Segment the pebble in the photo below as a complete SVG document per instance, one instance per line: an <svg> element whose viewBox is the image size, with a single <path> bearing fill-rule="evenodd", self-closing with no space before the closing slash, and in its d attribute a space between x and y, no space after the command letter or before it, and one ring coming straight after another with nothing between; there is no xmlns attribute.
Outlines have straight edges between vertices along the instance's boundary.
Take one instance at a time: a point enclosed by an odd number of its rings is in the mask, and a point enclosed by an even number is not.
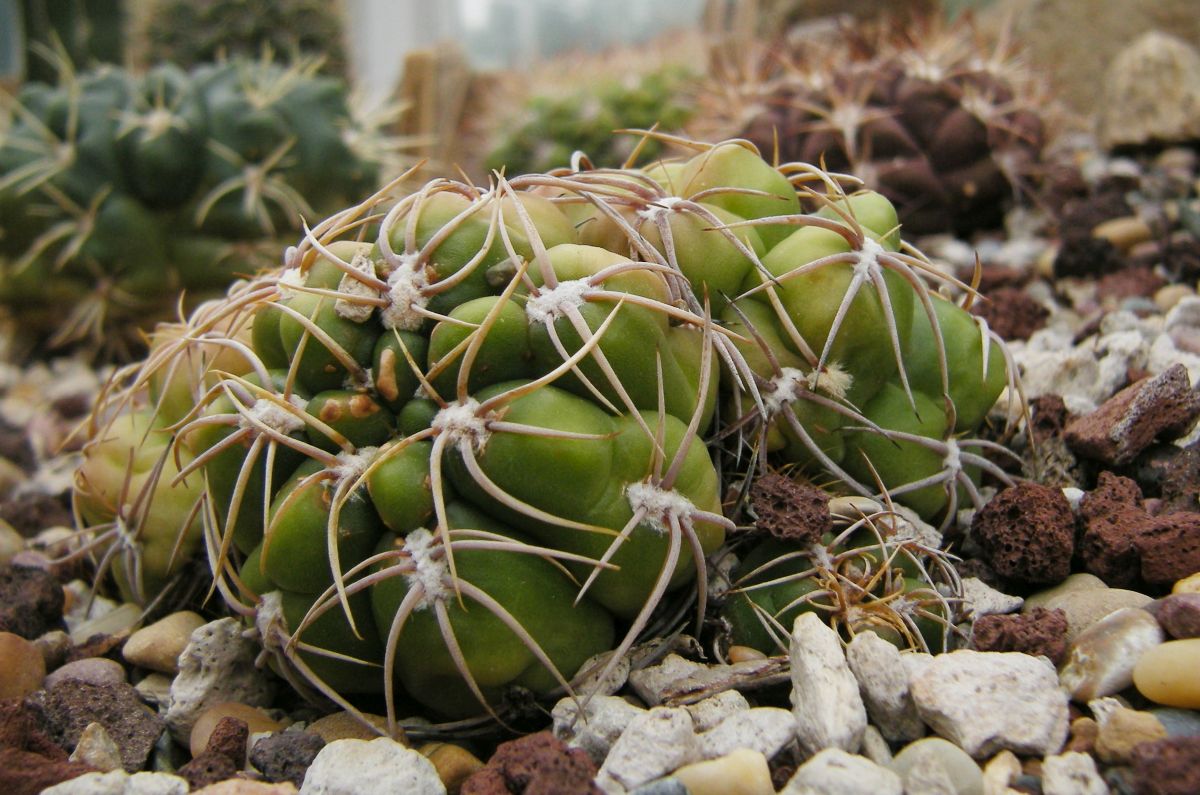
<svg viewBox="0 0 1200 795"><path fill-rule="evenodd" d="M1108 795L1109 789L1098 773L1094 759L1088 753L1068 752L1058 755L1051 755L1043 758L1041 782L1042 795Z"/></svg>
<svg viewBox="0 0 1200 795"><path fill-rule="evenodd" d="M1148 611L1137 608L1122 608L1106 616L1079 634L1069 648L1067 660L1059 674L1059 680L1075 700L1085 702L1098 697L1112 695L1132 685L1134 667L1144 652L1164 642L1164 634L1159 622Z"/></svg>
<svg viewBox="0 0 1200 795"><path fill-rule="evenodd" d="M791 701L796 722L796 735L803 751L812 755L826 748L835 747L852 753L858 750L867 721L866 709L856 680L847 661L838 634L812 613L804 612L796 619L792 630L789 649L792 688Z"/></svg>
<svg viewBox="0 0 1200 795"><path fill-rule="evenodd" d="M1199 572L1180 579L1172 586L1172 594L1193 593L1200 593L1200 572Z"/></svg>
<svg viewBox="0 0 1200 795"><path fill-rule="evenodd" d="M902 780L908 793L929 792L929 785L940 780L949 788L941 790L958 795L984 795L983 773L978 764L962 748L940 737L928 737L909 744L899 751L893 760L891 768Z"/></svg>
<svg viewBox="0 0 1200 795"><path fill-rule="evenodd" d="M903 789L900 775L861 756L855 755L838 748L828 748L818 753L798 768L784 788L780 791L780 795L902 795Z"/></svg>
<svg viewBox="0 0 1200 795"><path fill-rule="evenodd" d="M634 718L612 746L596 777L597 784L603 789L618 787L631 789L667 775L681 767L699 759L697 740L691 718L687 711L681 708L656 707Z"/></svg>
<svg viewBox="0 0 1200 795"><path fill-rule="evenodd" d="M99 685L125 683L126 675L124 667L119 663L110 659L98 657L93 657L66 663L46 676L44 687L50 688L59 683L68 679L73 679Z"/></svg>
<svg viewBox="0 0 1200 795"><path fill-rule="evenodd" d="M1019 758L1010 751L1002 750L990 759L982 768L984 793L1004 793L1009 787L1022 773L1022 766Z"/></svg>
<svg viewBox="0 0 1200 795"><path fill-rule="evenodd" d="M320 718L308 725L306 730L319 735L328 743L343 739L372 740L387 734L387 717L363 712L362 717L373 726L378 727L380 731L376 731L365 725L356 715L342 710ZM407 744L401 731L401 735L395 740Z"/></svg>
<svg viewBox="0 0 1200 795"><path fill-rule="evenodd" d="M856 635L846 648L846 658L855 677L872 723L878 728L884 737L891 741L911 741L923 736L925 729L911 698L908 675L904 668L898 648L869 631Z"/></svg>
<svg viewBox="0 0 1200 795"><path fill-rule="evenodd" d="M673 777L684 784L689 795L773 795L774 789L767 759L761 752L748 749L740 749L720 757L685 765L674 772Z"/></svg>
<svg viewBox="0 0 1200 795"><path fill-rule="evenodd" d="M725 756L738 749L754 750L771 759L795 738L795 723L791 711L773 707L762 707L736 712L712 729L697 735L698 753L702 759L712 759Z"/></svg>
<svg viewBox="0 0 1200 795"><path fill-rule="evenodd" d="M693 704L684 705L693 720L693 724L696 732L701 733L709 731L722 723L728 718L737 713L751 709L745 697L738 690L727 690Z"/></svg>
<svg viewBox="0 0 1200 795"><path fill-rule="evenodd" d="M992 587L975 577L967 577L962 580L964 608L968 610L976 617L987 615L1012 613L1021 609L1025 601L1022 597L1008 595Z"/></svg>
<svg viewBox="0 0 1200 795"><path fill-rule="evenodd" d="M131 631L142 620L142 609L133 603L123 603L100 615L76 623L70 620L69 615L64 617L67 621L70 637L75 645L81 645L95 635L120 635ZM94 602L99 603L101 598L97 597Z"/></svg>
<svg viewBox="0 0 1200 795"><path fill-rule="evenodd" d="M14 556L25 548L25 539L6 521L0 518L0 564L8 564Z"/></svg>
<svg viewBox="0 0 1200 795"><path fill-rule="evenodd" d="M380 737L373 740L344 739L331 742L320 751L309 767L300 791L304 795L372 795L388 793L411 793L423 795L434 795L447 792L433 764L422 754L388 738Z"/></svg>
<svg viewBox="0 0 1200 795"><path fill-rule="evenodd" d="M1105 587L1101 589L1088 589L1064 593L1046 602L1044 606L1048 609L1062 609L1066 615L1068 622L1066 637L1068 644L1072 643L1082 632L1108 615L1123 608L1143 608L1153 601L1151 597L1143 593L1125 589ZM1027 599L1026 608L1030 605Z"/></svg>
<svg viewBox="0 0 1200 795"><path fill-rule="evenodd" d="M1101 761L1111 764L1127 764L1131 761L1133 748L1141 743L1167 738L1167 731L1161 722L1152 713L1118 707L1101 722L1095 745L1095 752Z"/></svg>
<svg viewBox="0 0 1200 795"><path fill-rule="evenodd" d="M1094 227L1092 231L1093 237L1106 239L1116 247L1122 253L1126 252L1135 245L1150 239L1153 235L1153 231L1145 221L1136 216L1123 216L1102 222Z"/></svg>
<svg viewBox="0 0 1200 795"><path fill-rule="evenodd" d="M20 698L41 688L46 675L44 659L40 650L31 642L15 634L7 632L0 632L0 699Z"/></svg>
<svg viewBox="0 0 1200 795"><path fill-rule="evenodd" d="M320 736L308 731L291 729L266 735L261 734L251 735L249 742L250 750L248 755L250 764L270 781L282 782L287 781L299 787L310 764L326 743ZM439 775L445 783L446 777L438 761L422 749L439 770Z"/></svg>
<svg viewBox="0 0 1200 795"><path fill-rule="evenodd" d="M226 717L236 718L245 722L250 733L279 731L283 728L282 724L269 716L261 709L236 702L227 702L213 705L202 712L193 724L188 744L193 757L197 756L207 748L209 739L220 720Z"/></svg>
<svg viewBox="0 0 1200 795"><path fill-rule="evenodd" d="M100 772L106 773L118 769L123 769L120 750L103 725L93 721L86 726L76 742L75 748L70 755L70 761L84 763Z"/></svg>
<svg viewBox="0 0 1200 795"><path fill-rule="evenodd" d="M597 696L584 703L582 717L579 712L580 700L569 697L560 700L552 710L553 734L572 748L581 748L598 765L603 763L613 745L633 720L647 711L617 696Z"/></svg>
<svg viewBox="0 0 1200 795"><path fill-rule="evenodd" d="M164 674L153 673L144 677L134 686L140 697L147 702L155 706L165 706L169 700L172 679Z"/></svg>
<svg viewBox="0 0 1200 795"><path fill-rule="evenodd" d="M164 716L172 733L180 742L186 742L197 719L204 710L215 704L234 702L251 706L267 705L271 702L273 688L267 676L254 665L260 649L258 644L243 635L243 628L238 620L230 617L211 622L195 630L179 661L179 673L172 682L170 702Z"/></svg>
<svg viewBox="0 0 1200 795"><path fill-rule="evenodd" d="M1183 639L1200 637L1200 594L1188 593L1170 594L1160 600L1156 607L1155 614L1166 633L1174 639Z"/></svg>
<svg viewBox="0 0 1200 795"><path fill-rule="evenodd" d="M39 649L43 657L47 671L52 671L62 666L74 648L69 636L63 630L51 630L36 638L33 642Z"/></svg>
<svg viewBox="0 0 1200 795"><path fill-rule="evenodd" d="M462 746L449 743L435 742L426 744L417 749L422 754L433 764L441 781L449 792L457 792L461 787L463 782L473 774L484 767L484 762Z"/></svg>
<svg viewBox="0 0 1200 795"><path fill-rule="evenodd" d="M1098 577L1089 573L1077 573L1069 576L1055 586L1035 592L1025 599L1022 612L1028 613L1035 607L1048 607L1050 602L1065 594L1079 591L1105 589L1109 587Z"/></svg>
<svg viewBox="0 0 1200 795"><path fill-rule="evenodd" d="M57 785L44 789L40 795L185 795L190 790L187 781L180 777L164 773L152 772L139 772L131 775L123 770L116 770L105 773L88 773Z"/></svg>
<svg viewBox="0 0 1200 795"><path fill-rule="evenodd" d="M1045 754L1057 752L1065 741L1069 726L1067 694L1060 688L1056 671L1047 661L1024 654L959 650L935 656L916 673L911 682L911 692L918 711L926 724L976 758L983 758L1005 748L1019 754Z"/></svg>
<svg viewBox="0 0 1200 795"><path fill-rule="evenodd" d="M298 791L295 785L289 782L272 783L264 781L257 781L246 779L233 778L192 791L192 795L294 795Z"/></svg>
<svg viewBox="0 0 1200 795"><path fill-rule="evenodd" d="M1200 709L1200 678L1197 674L1200 669L1200 638L1166 641L1148 651L1138 660L1133 673L1134 684L1142 695L1158 704L1189 709Z"/></svg>
<svg viewBox="0 0 1200 795"><path fill-rule="evenodd" d="M1152 298L1161 311L1167 312L1174 308L1182 300L1190 296L1194 295L1194 290L1189 286L1185 284L1169 284L1159 289Z"/></svg>
<svg viewBox="0 0 1200 795"><path fill-rule="evenodd" d="M178 673L178 659L189 642L193 631L205 624L205 619L194 611L180 611L167 616L160 620L133 633L126 642L122 652L125 660L134 665L154 671L172 675Z"/></svg>

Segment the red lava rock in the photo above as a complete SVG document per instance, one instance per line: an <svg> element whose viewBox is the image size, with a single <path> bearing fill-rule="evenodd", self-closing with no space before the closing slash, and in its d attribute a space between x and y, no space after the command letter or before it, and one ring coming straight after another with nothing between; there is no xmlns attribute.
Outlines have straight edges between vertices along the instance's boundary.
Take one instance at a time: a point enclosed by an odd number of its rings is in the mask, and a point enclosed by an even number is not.
<svg viewBox="0 0 1200 795"><path fill-rule="evenodd" d="M1200 736L1171 738L1138 744L1132 749L1132 763L1136 795L1193 795L1200 792Z"/></svg>
<svg viewBox="0 0 1200 795"><path fill-rule="evenodd" d="M51 786L70 780L95 770L90 766L77 762L71 762L65 759L52 759L33 752L12 748L0 748L0 790L7 795L36 795Z"/></svg>
<svg viewBox="0 0 1200 795"><path fill-rule="evenodd" d="M1123 256L1109 240L1088 235L1071 235L1063 238L1053 263L1053 273L1056 278L1073 277L1092 278L1101 274L1115 272L1125 267L1126 263Z"/></svg>
<svg viewBox="0 0 1200 795"><path fill-rule="evenodd" d="M1084 496L1080 506L1080 519L1083 526L1077 550L1086 571L1099 577L1111 587L1127 587L1140 577L1140 561L1135 542L1138 535L1153 518L1144 509L1141 488L1132 480L1106 471L1100 473L1096 488Z"/></svg>
<svg viewBox="0 0 1200 795"><path fill-rule="evenodd" d="M54 760L64 760L68 758L67 752L52 740L42 729L38 713L24 699L7 699L0 702L0 748L14 748L20 750L29 751Z"/></svg>
<svg viewBox="0 0 1200 795"><path fill-rule="evenodd" d="M84 728L93 721L103 725L120 750L124 770L132 773L142 769L165 726L163 719L145 709L135 689L129 684L96 685L76 680L66 680L43 692L41 707L44 722L51 737L65 748L73 750Z"/></svg>
<svg viewBox="0 0 1200 795"><path fill-rule="evenodd" d="M70 507L63 499L55 496L31 493L14 497L0 503L0 519L4 519L25 538L31 538L46 528L57 526L73 526L74 520Z"/></svg>
<svg viewBox="0 0 1200 795"><path fill-rule="evenodd" d="M325 744L324 739L315 733L295 731L275 733L258 741L250 751L250 762L271 782L291 782L299 788L302 784L306 771Z"/></svg>
<svg viewBox="0 0 1200 795"><path fill-rule="evenodd" d="M1035 332L1043 327L1049 315L1049 310L1030 296L1026 291L1013 287L1000 287L985 293L988 300L978 301L972 306L972 313L984 318L990 328L1005 340L1026 340Z"/></svg>
<svg viewBox="0 0 1200 795"><path fill-rule="evenodd" d="M176 770L174 774L183 778L188 782L190 789L195 790L233 778L241 769L241 765L236 764L225 755L205 751Z"/></svg>
<svg viewBox="0 0 1200 795"><path fill-rule="evenodd" d="M817 542L823 534L832 530L832 517L828 508L829 494L822 490L803 484L776 472L769 472L757 480L751 488L750 497L751 505L757 517L756 526L778 538L802 542Z"/></svg>
<svg viewBox="0 0 1200 795"><path fill-rule="evenodd" d="M1157 438L1172 439L1184 434L1200 414L1200 390L1193 389L1186 368L1181 364L1176 364L1157 376L1134 383L1119 392L1094 411L1069 423L1065 433L1066 442L1076 454L1112 466L1119 466L1130 462Z"/></svg>
<svg viewBox="0 0 1200 795"><path fill-rule="evenodd" d="M1059 582L1068 575L1074 546L1075 520L1070 506L1060 490L1033 483L1021 483L1000 492L973 517L971 531L982 552L983 558L997 573L1006 578L1030 584L1051 584Z"/></svg>
<svg viewBox="0 0 1200 795"><path fill-rule="evenodd" d="M996 615L980 616L973 624L972 644L975 649L981 651L1014 652L1045 656L1057 665L1066 657L1066 633L1068 626L1066 615L1062 610L1037 607L1026 614Z"/></svg>
<svg viewBox="0 0 1200 795"><path fill-rule="evenodd" d="M1109 298L1118 300L1133 297L1152 297L1168 281L1150 267L1128 267L1121 270L1103 275L1097 282L1097 297L1101 299Z"/></svg>
<svg viewBox="0 0 1200 795"><path fill-rule="evenodd" d="M474 774L464 782L460 791L461 795L601 795L593 780L597 770L591 758L582 749L571 749L546 730L501 744L484 768Z"/></svg>
<svg viewBox="0 0 1200 795"><path fill-rule="evenodd" d="M1069 419L1069 413L1061 396L1053 394L1046 394L1030 400L1031 426L1031 432L1035 441L1042 441L1046 439L1061 436Z"/></svg>
<svg viewBox="0 0 1200 795"><path fill-rule="evenodd" d="M1157 485L1163 506L1162 513L1200 510L1200 442L1195 442L1182 449L1172 445L1162 445L1155 456L1143 466L1146 476L1153 479Z"/></svg>
<svg viewBox="0 0 1200 795"><path fill-rule="evenodd" d="M246 760L247 746L249 735L248 724L243 720L230 716L225 716L217 723L209 737L204 753L225 756L241 768Z"/></svg>
<svg viewBox="0 0 1200 795"><path fill-rule="evenodd" d="M0 564L0 630L18 635L28 640L34 640L52 629L61 628L64 603L64 595L61 585L49 574L41 569Z"/></svg>
<svg viewBox="0 0 1200 795"><path fill-rule="evenodd" d="M1141 558L1141 575L1147 582L1157 585L1168 585L1179 579L1200 571L1200 513L1186 512L1178 512L1154 518L1136 538L1136 546Z"/></svg>
<svg viewBox="0 0 1200 795"><path fill-rule="evenodd" d="M1164 631L1172 638L1183 639L1200 637L1200 593L1179 593L1169 595L1158 602L1154 612Z"/></svg>

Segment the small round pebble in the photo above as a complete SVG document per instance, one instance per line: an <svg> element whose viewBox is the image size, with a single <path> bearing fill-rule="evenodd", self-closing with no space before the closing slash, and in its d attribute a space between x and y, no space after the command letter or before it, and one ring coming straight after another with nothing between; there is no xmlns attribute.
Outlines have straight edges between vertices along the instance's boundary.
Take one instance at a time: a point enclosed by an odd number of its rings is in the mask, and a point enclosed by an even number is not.
<svg viewBox="0 0 1200 795"><path fill-rule="evenodd" d="M1200 593L1200 571L1187 577L1180 579L1172 586L1172 594L1191 593Z"/></svg>
<svg viewBox="0 0 1200 795"><path fill-rule="evenodd" d="M125 683L126 679L125 670L121 664L113 660L100 657L92 657L67 663L48 674L45 678L44 687L48 689L61 682L72 679L98 685L119 684Z"/></svg>
<svg viewBox="0 0 1200 795"><path fill-rule="evenodd" d="M683 766L671 774L685 785L690 795L772 795L774 791L770 771L766 757L760 752L747 749L739 749L725 756Z"/></svg>
<svg viewBox="0 0 1200 795"><path fill-rule="evenodd" d="M897 753L891 765L891 769L907 782L913 772L920 767L931 763L940 767L954 786L954 792L958 795L984 795L983 773L979 766L967 752L947 740L937 737L927 737L910 743Z"/></svg>
<svg viewBox="0 0 1200 795"><path fill-rule="evenodd" d="M243 704L232 702L228 702L215 705L203 711L195 723L189 738L189 748L194 758L204 751L213 732L219 722L226 717L233 717L246 722L250 734L261 732L276 732L284 727L260 709Z"/></svg>
<svg viewBox="0 0 1200 795"><path fill-rule="evenodd" d="M0 699L20 698L41 688L46 675L44 659L40 650L31 642L13 633L0 632Z"/></svg>
<svg viewBox="0 0 1200 795"><path fill-rule="evenodd" d="M1138 661L1133 672L1134 684L1142 695L1159 704L1187 709L1200 709L1200 652L1200 637L1166 642L1145 652Z"/></svg>
<svg viewBox="0 0 1200 795"><path fill-rule="evenodd" d="M1044 606L1048 609L1062 609L1068 619L1067 642L1071 643L1086 629L1112 613L1123 608L1142 608L1153 601L1151 597L1139 592L1125 589L1104 587L1106 588L1077 590L1063 593L1047 601Z"/></svg>
<svg viewBox="0 0 1200 795"><path fill-rule="evenodd" d="M370 741L348 739L334 741L323 748L308 769L302 789L307 795L383 795L387 793L416 793L438 795L446 792L432 763L419 753L387 738L377 738Z"/></svg>
<svg viewBox="0 0 1200 795"><path fill-rule="evenodd" d="M154 671L169 674L178 673L178 659L189 641L193 631L206 623L205 619L194 611L180 611L167 616L160 620L133 633L124 645L123 654L126 661L134 665Z"/></svg>
<svg viewBox="0 0 1200 795"><path fill-rule="evenodd" d="M374 726L378 727L380 731L376 731L365 725L354 715L349 712L343 711L325 716L311 723L306 730L317 734L328 743L343 739L371 740L387 733L387 717L364 713L363 717ZM398 741L406 743L402 734Z"/></svg>
<svg viewBox="0 0 1200 795"><path fill-rule="evenodd" d="M25 539L6 521L0 518L0 563L8 563L17 554L25 548Z"/></svg>
<svg viewBox="0 0 1200 795"><path fill-rule="evenodd" d="M434 742L425 744L418 749L434 766L442 782L450 792L457 792L464 781L484 766L484 762L462 746L449 743Z"/></svg>

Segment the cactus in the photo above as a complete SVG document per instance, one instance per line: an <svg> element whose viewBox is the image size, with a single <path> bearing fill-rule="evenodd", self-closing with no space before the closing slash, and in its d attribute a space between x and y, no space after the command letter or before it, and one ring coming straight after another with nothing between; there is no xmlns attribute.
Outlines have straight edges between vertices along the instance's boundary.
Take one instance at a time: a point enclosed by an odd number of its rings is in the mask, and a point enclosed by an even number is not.
<svg viewBox="0 0 1200 795"><path fill-rule="evenodd" d="M155 505L171 482L201 491L173 527L95 513L97 554L110 556L113 543L150 584L171 578L174 562L147 553L160 534L204 550L219 592L234 611L253 619L280 672L306 692L353 709L352 693L382 693L392 725L405 698L455 722L482 712L503 720L526 697L573 691L582 676L604 676L647 630L663 600L693 593L698 626L708 609L708 558L722 546L736 508L721 501L738 480L752 487L768 464L834 478L831 488L872 496L888 488L930 517L953 517L958 491L976 496L972 468L1004 474L964 447L1013 371L989 334L925 286L939 272L901 244L891 203L810 166L773 167L743 141L706 145L668 138L698 151L688 159L640 169L595 169L495 178L487 188L440 178L391 203L385 190L311 228L279 267L236 285L225 299L204 304L182 328L163 332L144 365L126 370L98 411L88 482L141 484L139 504ZM897 538L880 515L828 538L821 559L851 560L876 601L907 605L947 578L938 551ZM133 482L103 445L130 412L171 440L172 467L155 481ZM933 456L936 472L912 471L892 450L905 444ZM901 557L926 574L920 585L878 572ZM768 551L765 570L796 558L791 551ZM948 622L950 595L927 609ZM883 621L916 645L910 623ZM197 541L184 530L197 516L203 526ZM811 578L808 565L787 577Z"/></svg>
<svg viewBox="0 0 1200 795"><path fill-rule="evenodd" d="M508 132L487 157L486 164L489 169L506 169L509 174L538 172L566 165L576 151L582 151L599 167L621 166L631 155L638 140L631 137L614 137L611 133L619 128L640 129L656 126L665 131L677 132L684 127L693 110L684 90L690 75L678 68L665 68L642 77L632 84L610 81L590 91L563 97L537 96L530 98L524 111L527 121L504 125ZM662 152L659 141L649 140L638 153L639 158L652 160Z"/></svg>
<svg viewBox="0 0 1200 795"><path fill-rule="evenodd" d="M343 28L339 4L309 0L203 0L197 2L174 0L152 0L141 34L147 63L170 62L185 69L231 57L259 57L266 49L290 60L320 58L322 73L340 77L347 76Z"/></svg>
<svg viewBox="0 0 1200 795"><path fill-rule="evenodd" d="M1000 226L1004 212L1018 195L1034 196L1042 151L1049 136L1044 92L1004 38L989 52L964 19L948 27L931 18L894 29L888 24L854 25L822 38L810 37L772 47L743 47L709 78L692 130L747 138L786 161L822 162L826 168L850 171L894 203L908 233L971 232Z"/></svg>
<svg viewBox="0 0 1200 795"><path fill-rule="evenodd" d="M312 63L284 67L268 61L235 61L200 67L188 74L167 64L138 77L110 66L78 74L62 60L60 85L29 84L17 95L0 150L0 256L7 259L0 301L22 319L31 336L52 334L51 345L81 339L126 342L137 325L169 317L180 290L194 300L224 289L233 278L277 261L275 239L297 232L302 218L326 214L373 187L383 163L357 155L345 142L354 127L341 83L314 75Z"/></svg>

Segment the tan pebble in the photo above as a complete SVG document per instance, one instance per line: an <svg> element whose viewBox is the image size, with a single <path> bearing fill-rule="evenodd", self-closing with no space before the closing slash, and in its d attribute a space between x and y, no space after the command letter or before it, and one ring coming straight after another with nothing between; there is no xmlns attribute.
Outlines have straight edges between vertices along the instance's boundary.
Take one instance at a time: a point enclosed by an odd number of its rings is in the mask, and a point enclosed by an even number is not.
<svg viewBox="0 0 1200 795"><path fill-rule="evenodd" d="M1035 263L1035 269L1037 274L1045 278L1053 278L1054 274L1054 262L1057 256L1059 250L1057 245L1053 245L1046 248L1038 257Z"/></svg>
<svg viewBox="0 0 1200 795"><path fill-rule="evenodd" d="M729 647L727 654L728 661L732 664L748 661L766 659L767 655L757 649L746 646L735 645Z"/></svg>
<svg viewBox="0 0 1200 795"><path fill-rule="evenodd" d="M1108 239L1121 253L1127 252L1135 244L1151 239L1153 231L1145 221L1135 216L1125 216L1104 221L1092 229L1092 237Z"/></svg>
<svg viewBox="0 0 1200 795"><path fill-rule="evenodd" d="M1077 573L1069 576L1056 586L1036 592L1026 598L1022 607L1022 613L1030 613L1034 607L1046 607L1047 602L1053 600L1066 593L1086 590L1105 589L1109 587L1098 577L1088 573Z"/></svg>
<svg viewBox="0 0 1200 795"><path fill-rule="evenodd" d="M305 730L318 734L328 743L341 739L372 740L387 734L387 717L364 713L362 717L373 726L378 727L380 731L375 731L362 723L353 713L342 711L325 716L309 724ZM399 735L395 739L405 745L410 745L402 730L398 729Z"/></svg>
<svg viewBox="0 0 1200 795"><path fill-rule="evenodd" d="M236 702L225 702L213 706L203 711L196 720L189 738L189 747L193 757L198 756L206 747L210 736L222 718L232 717L245 721L251 734L258 732L274 732L284 728L283 724L273 719L261 709Z"/></svg>
<svg viewBox="0 0 1200 795"><path fill-rule="evenodd" d="M1095 752L1101 761L1112 764L1126 764L1130 762L1133 747L1141 743L1167 738L1166 729L1156 716L1146 712L1123 708L1118 708L1111 713L1106 721L1100 726L1095 745Z"/></svg>
<svg viewBox="0 0 1200 795"><path fill-rule="evenodd" d="M1184 298L1195 294L1193 289L1187 285L1183 284L1170 284L1159 289L1155 294L1153 298L1154 302L1164 313L1170 310Z"/></svg>
<svg viewBox="0 0 1200 795"><path fill-rule="evenodd" d="M123 767L120 750L103 725L97 722L88 723L78 738L75 748L68 759L73 762L81 762L90 766L100 772L107 773Z"/></svg>
<svg viewBox="0 0 1200 795"><path fill-rule="evenodd" d="M433 742L422 746L417 750L434 765L439 777L449 792L457 792L465 780L484 766L483 761L461 746L447 743Z"/></svg>
<svg viewBox="0 0 1200 795"><path fill-rule="evenodd" d="M1068 644L1072 644L1087 629L1118 610L1125 608L1141 608L1153 601L1150 596L1136 591L1115 588L1081 590L1061 594L1045 603L1046 609L1062 609L1066 615L1068 626L1065 636Z"/></svg>
<svg viewBox="0 0 1200 795"><path fill-rule="evenodd" d="M137 604L125 603L102 615L76 625L70 632L71 640L77 644L82 644L94 635L99 634L116 636L132 632L141 620L143 611Z"/></svg>
<svg viewBox="0 0 1200 795"><path fill-rule="evenodd" d="M195 612L181 611L167 616L160 620L133 633L124 645L123 654L126 661L143 668L168 674L178 673L178 658L187 645L193 631L206 623L204 618Z"/></svg>
<svg viewBox="0 0 1200 795"><path fill-rule="evenodd" d="M1133 681L1139 692L1147 698L1159 704L1187 709L1200 709L1200 637L1166 642L1146 651L1138 661L1133 671Z"/></svg>
<svg viewBox="0 0 1200 795"><path fill-rule="evenodd" d="M687 765L675 771L673 776L683 784L690 795L771 795L775 792L767 759L761 752L747 749L739 749L725 756Z"/></svg>
<svg viewBox="0 0 1200 795"><path fill-rule="evenodd" d="M45 663L41 651L31 642L13 633L0 632L0 699L19 698L40 689L46 674Z"/></svg>
<svg viewBox="0 0 1200 795"><path fill-rule="evenodd" d="M1145 651L1163 642L1164 634L1158 622L1148 611L1138 608L1122 608L1111 613L1079 634L1069 648L1067 661L1058 674L1060 683L1076 701L1086 702L1098 697L1115 694L1132 684L1132 671L1137 661Z"/></svg>
<svg viewBox="0 0 1200 795"><path fill-rule="evenodd" d="M1023 773L1021 761L1013 752L1006 750L1001 750L984 765L982 771L984 792L990 793L992 792L1001 793L1005 792L1011 783Z"/></svg>
<svg viewBox="0 0 1200 795"><path fill-rule="evenodd" d="M1177 581L1172 588L1172 593L1200 593L1200 572L1188 576Z"/></svg>
<svg viewBox="0 0 1200 795"><path fill-rule="evenodd" d="M201 789L191 791L192 795L294 795L298 790L291 782L273 783L243 779L233 778L207 786Z"/></svg>

